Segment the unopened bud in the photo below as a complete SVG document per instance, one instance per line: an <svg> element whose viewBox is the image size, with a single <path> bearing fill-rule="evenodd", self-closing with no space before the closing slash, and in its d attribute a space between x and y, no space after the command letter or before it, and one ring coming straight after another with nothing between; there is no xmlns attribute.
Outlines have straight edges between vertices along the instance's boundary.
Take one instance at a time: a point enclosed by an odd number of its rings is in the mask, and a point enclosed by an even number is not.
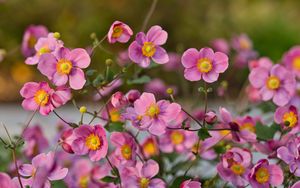
<svg viewBox="0 0 300 188"><path fill-rule="evenodd" d="M87 112L87 108L85 106L81 106L83 107L80 107L79 111L81 111L79 112L83 114Z"/></svg>

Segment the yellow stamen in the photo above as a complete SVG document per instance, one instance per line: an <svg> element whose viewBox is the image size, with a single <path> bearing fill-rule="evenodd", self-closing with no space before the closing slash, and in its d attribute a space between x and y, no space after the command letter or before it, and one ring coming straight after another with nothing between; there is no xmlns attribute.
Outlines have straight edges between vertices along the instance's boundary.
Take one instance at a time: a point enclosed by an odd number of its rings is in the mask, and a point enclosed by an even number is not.
<svg viewBox="0 0 300 188"><path fill-rule="evenodd" d="M156 51L155 45L151 42L144 42L142 49L142 54L147 57L152 57Z"/></svg>
<svg viewBox="0 0 300 188"><path fill-rule="evenodd" d="M245 168L241 165L237 163L234 163L230 168L232 172L236 175L241 175L245 173Z"/></svg>
<svg viewBox="0 0 300 188"><path fill-rule="evenodd" d="M29 48L34 48L35 45L37 41L37 38L33 36L30 36L28 40L28 44Z"/></svg>
<svg viewBox="0 0 300 188"><path fill-rule="evenodd" d="M274 90L278 89L280 86L280 81L278 77L274 76L270 76L267 80L266 84L268 89Z"/></svg>
<svg viewBox="0 0 300 188"><path fill-rule="evenodd" d="M284 114L282 119L284 123L288 122L288 126L290 127L294 127L297 123L298 119L297 115L292 111L288 112L287 112Z"/></svg>
<svg viewBox="0 0 300 188"><path fill-rule="evenodd" d="M49 99L49 95L45 90L41 89L37 91L34 96L34 99L37 104L41 106L44 106L48 103Z"/></svg>
<svg viewBox="0 0 300 188"><path fill-rule="evenodd" d="M131 147L127 144L124 144L121 148L121 153L123 157L127 160L131 159L132 153Z"/></svg>
<svg viewBox="0 0 300 188"><path fill-rule="evenodd" d="M61 74L62 75L66 74L70 74L71 71L73 66L71 62L69 60L65 59L60 59L57 64L56 66L57 72Z"/></svg>
<svg viewBox="0 0 300 188"><path fill-rule="evenodd" d="M141 178L140 181L140 188L148 188L149 183L150 183L149 179L145 178Z"/></svg>
<svg viewBox="0 0 300 188"><path fill-rule="evenodd" d="M38 52L37 52L39 56L40 56L46 53L50 53L52 51L47 47L44 47L40 48Z"/></svg>
<svg viewBox="0 0 300 188"><path fill-rule="evenodd" d="M114 38L118 38L122 35L123 31L123 28L121 26L117 26L113 28L112 38L113 37Z"/></svg>
<svg viewBox="0 0 300 188"><path fill-rule="evenodd" d="M259 168L257 172L255 174L255 178L258 183L263 184L267 182L268 182L270 175L267 168L262 167L260 168Z"/></svg>
<svg viewBox="0 0 300 188"><path fill-rule="evenodd" d="M120 117L121 117L120 113L117 109L113 108L112 109L111 108L109 112L110 118L110 120L113 122L119 122L120 121Z"/></svg>
<svg viewBox="0 0 300 188"><path fill-rule="evenodd" d="M300 71L300 56L298 56L294 58L292 64L294 68L298 71Z"/></svg>
<svg viewBox="0 0 300 188"><path fill-rule="evenodd" d="M147 111L146 114L152 118L157 116L160 112L160 111L159 107L155 104L154 104L150 105L150 106Z"/></svg>
<svg viewBox="0 0 300 188"><path fill-rule="evenodd" d="M255 126L251 123L244 123L241 127L240 125L240 130L247 130L254 133L256 132Z"/></svg>
<svg viewBox="0 0 300 188"><path fill-rule="evenodd" d="M96 150L100 147L101 143L100 139L97 135L93 134L91 134L86 138L86 142L85 143L87 147L91 150Z"/></svg>
<svg viewBox="0 0 300 188"><path fill-rule="evenodd" d="M198 70L202 73L207 73L211 71L212 69L212 61L210 59L206 58L202 58L198 60L197 66Z"/></svg>
<svg viewBox="0 0 300 188"><path fill-rule="evenodd" d="M89 178L87 175L85 176L81 176L79 179L79 187L82 188L88 188Z"/></svg>
<svg viewBox="0 0 300 188"><path fill-rule="evenodd" d="M148 154L150 156L156 155L158 150L157 151L157 147L156 145L152 139L151 139L146 142L145 143L143 146L143 149L144 153Z"/></svg>
<svg viewBox="0 0 300 188"><path fill-rule="evenodd" d="M171 138L171 142L175 145L181 144L184 140L184 135L179 131L173 131L170 136Z"/></svg>

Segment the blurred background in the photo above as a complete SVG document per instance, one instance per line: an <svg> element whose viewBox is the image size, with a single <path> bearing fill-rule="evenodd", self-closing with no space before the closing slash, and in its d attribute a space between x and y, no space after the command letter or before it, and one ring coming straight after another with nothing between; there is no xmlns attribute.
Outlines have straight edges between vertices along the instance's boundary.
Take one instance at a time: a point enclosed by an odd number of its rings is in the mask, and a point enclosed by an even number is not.
<svg viewBox="0 0 300 188"><path fill-rule="evenodd" d="M283 53L291 47L300 43L300 26L299 22L300 14L300 1L296 0L238 0L159 0L156 8L150 20L146 30L152 25L159 24L170 34L167 43L164 47L169 51L181 54L186 49L192 47L199 48L211 45L211 41L217 38L223 38L230 42L231 38L242 33L246 33L253 42L253 47L260 56L268 56L275 62L280 60ZM101 39L107 32L113 21L118 20L125 22L133 29L135 33L141 29L143 21L151 5L152 0L85 0L81 1L63 0L56 1L50 0L0 0L0 49L6 53L0 64L0 102L13 102L20 101L19 90L26 81L46 79L36 70L35 66L28 66L23 63L25 59L20 52L20 47L24 31L31 24L39 24L44 25L51 31L56 31L60 33L66 46L87 48L92 45L93 41L90 37L91 33L95 33ZM247 78L247 70L236 71L233 67L221 79L229 79L233 88L230 92L234 93L240 89ZM104 62L107 58L116 58L110 53L98 51L93 59L92 67L99 69L105 69ZM178 72L169 72L162 77L168 85L178 84ZM124 45L118 44L110 45L106 42L102 45L111 52L119 52L127 49L129 43ZM187 93L194 88L184 79L178 93ZM159 68L149 71L150 78L161 77L163 69Z"/></svg>

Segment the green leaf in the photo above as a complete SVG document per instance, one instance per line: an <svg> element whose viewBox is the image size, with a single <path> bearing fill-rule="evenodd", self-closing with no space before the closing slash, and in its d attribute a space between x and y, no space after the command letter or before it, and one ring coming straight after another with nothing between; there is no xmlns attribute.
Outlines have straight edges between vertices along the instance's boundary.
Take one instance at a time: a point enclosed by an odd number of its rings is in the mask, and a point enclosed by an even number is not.
<svg viewBox="0 0 300 188"><path fill-rule="evenodd" d="M131 80L127 80L127 84L129 85L136 84L143 84L147 83L151 81L151 78L148 76L145 75L141 77L136 79Z"/></svg>
<svg viewBox="0 0 300 188"><path fill-rule="evenodd" d="M280 125L276 124L275 123L270 126L264 125L263 126L260 122L256 124L256 134L258 139L262 140L266 140L273 139L275 133L280 130Z"/></svg>
<svg viewBox="0 0 300 188"><path fill-rule="evenodd" d="M93 76L96 72L97 74L97 70L93 69L90 69L88 70L84 73L88 76Z"/></svg>
<svg viewBox="0 0 300 188"><path fill-rule="evenodd" d="M110 71L112 70L110 68L106 73L106 80L107 82L111 82L114 78L114 74L115 76L114 72Z"/></svg>
<svg viewBox="0 0 300 188"><path fill-rule="evenodd" d="M192 177L186 176L180 176L178 177L174 180L172 184L169 188L179 188L179 186L182 182L186 180L193 179Z"/></svg>
<svg viewBox="0 0 300 188"><path fill-rule="evenodd" d="M112 132L120 132L124 131L124 129L123 124L125 123L119 122L112 122L110 123L106 126L105 127L107 131Z"/></svg>
<svg viewBox="0 0 300 188"><path fill-rule="evenodd" d="M205 140L207 138L211 137L211 136L208 131L207 128L202 128L198 131L198 135L201 140Z"/></svg>
<svg viewBox="0 0 300 188"><path fill-rule="evenodd" d="M107 176L101 179L101 181L108 183L117 183L118 182L118 178L117 177Z"/></svg>
<svg viewBox="0 0 300 188"><path fill-rule="evenodd" d="M100 85L104 79L102 74L101 74L97 75L97 76L93 81L93 86L96 87L100 86Z"/></svg>

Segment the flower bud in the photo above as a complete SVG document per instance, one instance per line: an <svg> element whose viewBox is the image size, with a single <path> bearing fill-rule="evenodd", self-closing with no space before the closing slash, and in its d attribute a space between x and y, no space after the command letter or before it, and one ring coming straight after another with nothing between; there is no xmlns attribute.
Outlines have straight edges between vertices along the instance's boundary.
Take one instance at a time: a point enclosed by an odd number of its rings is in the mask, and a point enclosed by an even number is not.
<svg viewBox="0 0 300 188"><path fill-rule="evenodd" d="M175 92L174 91L172 88L167 88L166 93L167 91L167 94L171 95Z"/></svg>
<svg viewBox="0 0 300 188"><path fill-rule="evenodd" d="M210 111L206 113L205 116L205 122L209 124L214 124L217 120L217 116L215 112L211 111Z"/></svg>
<svg viewBox="0 0 300 188"><path fill-rule="evenodd" d="M83 107L80 107L79 111L81 111L79 112L83 114L87 112L87 108L85 106L81 106Z"/></svg>
<svg viewBox="0 0 300 188"><path fill-rule="evenodd" d="M129 90L131 91L127 92L126 97L128 101L128 102L132 103L136 102L134 101L137 100L140 96L140 92L137 90Z"/></svg>
<svg viewBox="0 0 300 188"><path fill-rule="evenodd" d="M53 35L54 38L59 39L61 36L59 32L54 32Z"/></svg>

